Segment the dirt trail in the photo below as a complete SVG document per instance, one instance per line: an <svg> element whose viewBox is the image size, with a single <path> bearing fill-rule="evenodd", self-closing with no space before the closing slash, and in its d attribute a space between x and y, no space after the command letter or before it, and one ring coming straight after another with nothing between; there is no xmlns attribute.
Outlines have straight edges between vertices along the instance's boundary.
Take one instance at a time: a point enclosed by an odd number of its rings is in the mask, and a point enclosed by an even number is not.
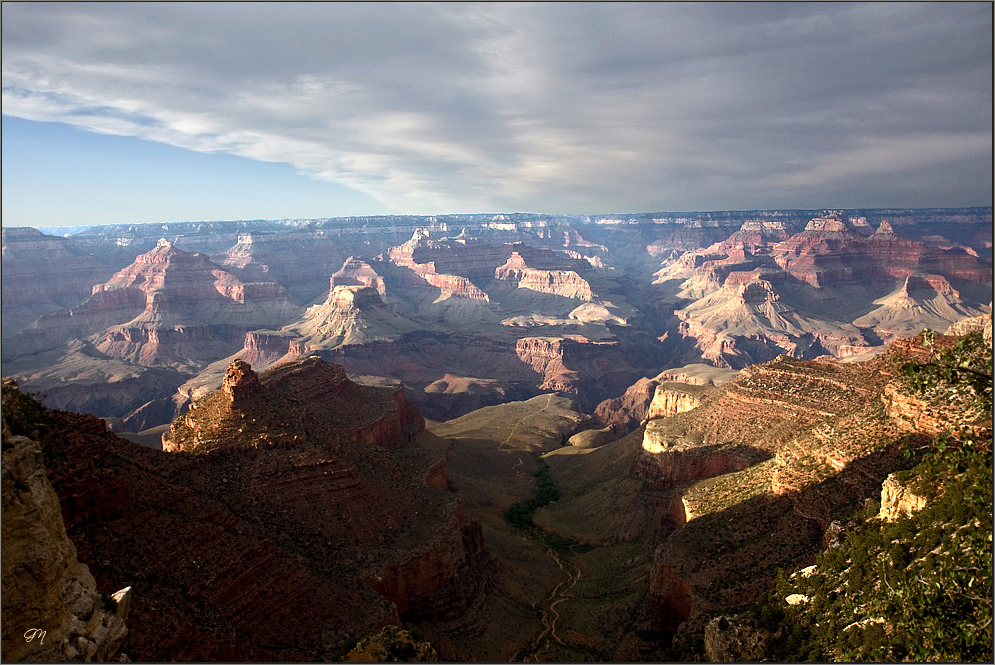
<svg viewBox="0 0 995 665"><path fill-rule="evenodd" d="M519 425L527 419L538 415L549 408L552 398L556 395L553 393L549 393L546 404L543 408L536 412L528 414L519 419L512 428L509 434L505 440L499 444L498 449L503 452L509 453L513 452L513 449L503 450L504 446L508 445Z"/></svg>
<svg viewBox="0 0 995 665"><path fill-rule="evenodd" d="M564 562L552 549L547 546L546 551L566 577L561 579L552 590L541 609L542 616L541 621L543 629L530 646L517 652L512 656L511 661L516 662L542 662L541 655L550 645L552 640L561 645L565 644L556 632L556 624L560 616L556 606L571 597L570 593L581 577L581 571L568 562L564 566Z"/></svg>

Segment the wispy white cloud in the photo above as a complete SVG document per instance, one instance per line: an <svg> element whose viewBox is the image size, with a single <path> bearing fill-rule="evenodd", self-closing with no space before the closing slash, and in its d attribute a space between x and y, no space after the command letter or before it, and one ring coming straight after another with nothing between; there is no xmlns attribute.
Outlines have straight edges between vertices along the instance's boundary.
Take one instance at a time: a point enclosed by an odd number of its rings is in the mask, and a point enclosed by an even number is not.
<svg viewBox="0 0 995 665"><path fill-rule="evenodd" d="M279 162L365 192L399 211L536 210L570 212L800 205L785 189L796 186L807 193L836 192L840 181L855 175L890 176L941 162L975 183L976 198L991 198L990 174L975 174L977 157L991 156L991 6L977 3L897 4L692 3L468 4L328 3L227 4L9 3L3 5L3 113L23 118L64 122L97 132L137 137L203 152L222 151L256 160ZM878 200L890 200L886 176ZM838 205L876 205L874 199Z"/></svg>

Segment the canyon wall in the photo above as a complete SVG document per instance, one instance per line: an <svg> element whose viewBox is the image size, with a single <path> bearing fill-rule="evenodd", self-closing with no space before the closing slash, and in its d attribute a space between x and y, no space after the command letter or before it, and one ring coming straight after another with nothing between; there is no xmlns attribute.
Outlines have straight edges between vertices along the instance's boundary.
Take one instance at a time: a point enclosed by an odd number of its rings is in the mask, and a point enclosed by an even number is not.
<svg viewBox="0 0 995 665"><path fill-rule="evenodd" d="M40 444L24 436L12 434L3 420L3 517L3 657L5 661L109 661L115 659L128 633L126 622L131 599L131 586L110 594L101 594L87 566L79 562L76 548L67 536L58 497L47 477Z"/></svg>

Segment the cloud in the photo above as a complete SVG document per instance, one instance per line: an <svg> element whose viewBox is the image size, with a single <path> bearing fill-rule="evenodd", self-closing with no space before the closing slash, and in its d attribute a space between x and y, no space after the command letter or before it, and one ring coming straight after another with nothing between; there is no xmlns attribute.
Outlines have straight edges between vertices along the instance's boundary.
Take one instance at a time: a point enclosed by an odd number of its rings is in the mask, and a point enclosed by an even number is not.
<svg viewBox="0 0 995 665"><path fill-rule="evenodd" d="M132 136L205 152L221 151L261 161L280 162L365 192L402 213L532 209L566 213L785 205L783 187L798 187L818 197L854 174L907 174L943 161L957 167L991 152L991 6L977 3L557 3L539 4L217 3L3 4L3 113L28 119L64 122L97 132ZM990 171L972 180L965 205L991 199ZM834 205L864 206L861 200L843 200Z"/></svg>

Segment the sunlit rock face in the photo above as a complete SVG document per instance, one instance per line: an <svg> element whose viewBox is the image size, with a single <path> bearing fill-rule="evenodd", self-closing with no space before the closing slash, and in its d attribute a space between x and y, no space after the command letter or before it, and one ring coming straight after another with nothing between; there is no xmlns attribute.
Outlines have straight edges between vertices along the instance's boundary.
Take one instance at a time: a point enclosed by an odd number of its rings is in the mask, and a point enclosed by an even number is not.
<svg viewBox="0 0 995 665"><path fill-rule="evenodd" d="M991 280L991 263L966 246L942 248L897 235L885 219L875 231L863 218L845 219L837 214L811 219L802 232L786 237L786 229L767 228L763 222L749 222L725 241L685 254L657 271L655 284L679 284L676 295L684 300L675 311L680 337L693 343L700 357L716 365L738 368L771 359L781 353L808 360L826 354L841 358L875 349L924 327L943 329L960 318L979 314L976 297Z"/></svg>
<svg viewBox="0 0 995 665"><path fill-rule="evenodd" d="M76 548L67 537L59 500L47 476L40 444L26 437L11 435L4 421L3 452L2 526L3 530L3 657L9 661L69 661L88 662L114 660L128 633L126 621L131 600L130 586L113 594L111 604L104 601L87 566L78 561Z"/></svg>

